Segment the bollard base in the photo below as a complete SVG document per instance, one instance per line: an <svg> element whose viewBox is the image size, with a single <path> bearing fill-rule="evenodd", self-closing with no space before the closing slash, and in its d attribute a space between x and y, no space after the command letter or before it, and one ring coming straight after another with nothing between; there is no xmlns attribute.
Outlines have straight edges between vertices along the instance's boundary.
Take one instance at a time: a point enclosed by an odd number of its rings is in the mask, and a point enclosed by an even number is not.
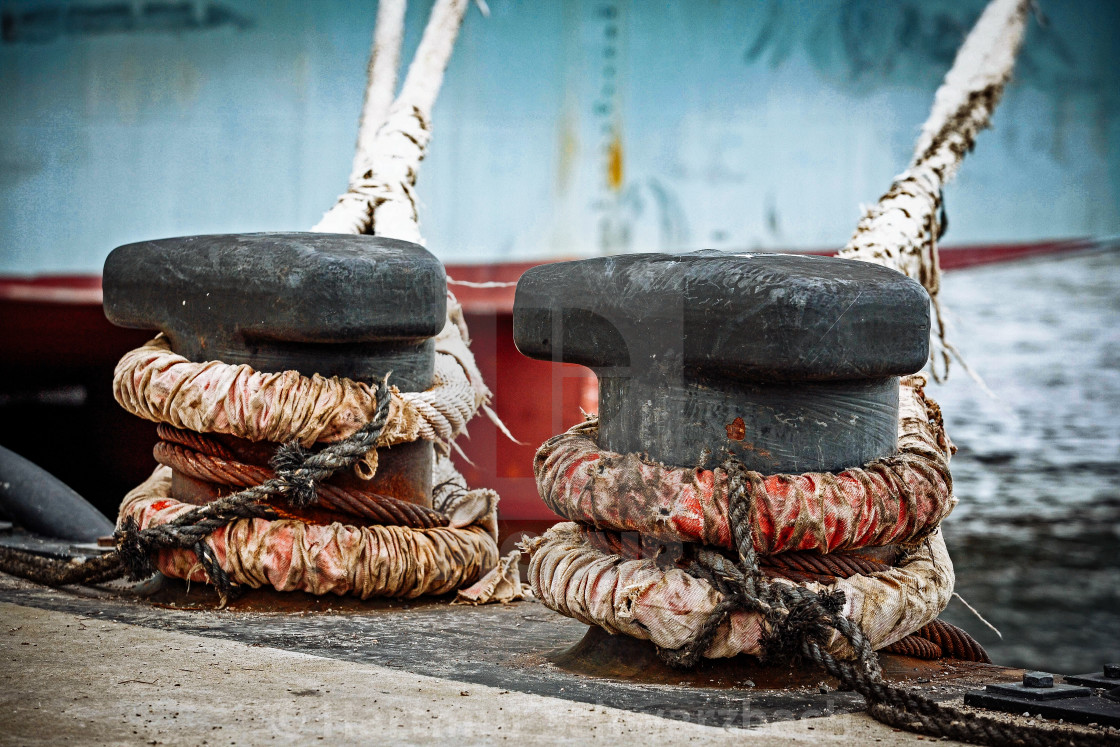
<svg viewBox="0 0 1120 747"><path fill-rule="evenodd" d="M704 659L692 670L675 669L665 664L658 656L653 643L623 635L613 635L592 625L577 644L550 657L553 664L566 671L592 677L625 681L632 684L684 686L710 688L749 688L753 690L794 691L802 690L823 692L836 690L838 682L819 667L811 664L783 665L768 665L746 655L722 659ZM978 682L1012 682L1022 678L1022 670L951 659L927 660L880 652L878 656L884 677L887 681L928 683L935 680L960 686Z"/></svg>

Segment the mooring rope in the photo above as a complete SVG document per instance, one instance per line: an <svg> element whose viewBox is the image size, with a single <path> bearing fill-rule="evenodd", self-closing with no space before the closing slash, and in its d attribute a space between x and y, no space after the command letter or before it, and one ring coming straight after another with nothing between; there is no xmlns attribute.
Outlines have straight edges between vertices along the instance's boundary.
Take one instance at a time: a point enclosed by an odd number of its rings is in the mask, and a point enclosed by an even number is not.
<svg viewBox="0 0 1120 747"><path fill-rule="evenodd" d="M0 553L3 570L51 586L84 583L98 583L126 576L133 580L142 580L156 571L152 556L160 549L180 548L193 550L218 593L224 606L234 588L228 575L204 540L212 533L239 519L274 519L278 517L266 502L277 497L297 509L315 503L322 482L341 470L351 468L374 447L388 418L390 401L387 380L383 380L376 389L378 406L373 418L350 437L327 446L318 452L309 452L296 441L289 442L278 449L273 459L274 478L191 510L164 524L156 524L140 529L134 519L127 517L115 535L116 549L100 557L79 563L17 553Z"/></svg>
<svg viewBox="0 0 1120 747"><path fill-rule="evenodd" d="M735 460L728 460L723 467L731 477L730 515L738 557L737 563L711 551L703 551L690 572L709 581L724 597L692 641L677 650L658 649L661 657L670 666L690 668L698 662L720 626L737 608L763 613L768 629L764 639L763 661L782 662L799 659L819 665L845 687L865 697L870 715L887 724L931 736L990 745L1102 745L1116 742L1101 734L1088 734L1063 728L1027 726L1009 723L944 706L917 692L885 683L878 660L861 628L842 614L844 595L842 591L818 593L804 587L768 581L762 573L751 532L749 471ZM856 655L853 660L839 660L827 648L833 631L842 635Z"/></svg>
<svg viewBox="0 0 1120 747"><path fill-rule="evenodd" d="M440 90L447 65L470 0L436 0L400 93L378 123L372 140L362 135L354 166L360 171L351 178L348 190L314 227L313 231L329 233L368 233L424 244L420 231L415 186L420 163L426 155L431 136L431 111ZM367 99L383 97L389 75L380 64L376 41L371 57ZM372 107L364 110L361 129L368 134L379 111Z"/></svg>
<svg viewBox="0 0 1120 747"><path fill-rule="evenodd" d="M943 188L957 172L966 154L973 149L978 134L991 125L991 117L1010 78L1024 34L1033 0L991 0L965 40L934 99L931 114L923 126L909 167L895 178L891 186L876 204L866 209L849 242L839 254L842 258L866 261L891 267L922 283L929 293L934 311L935 326L931 332L931 371L938 382L948 375L950 357L954 357L975 377L956 349L946 339L944 313L939 299L940 281L938 242L946 228L943 207ZM936 363L939 358L943 367L939 371Z"/></svg>
<svg viewBox="0 0 1120 747"><path fill-rule="evenodd" d="M935 620L904 639L924 640L937 648L938 654L932 658L949 658L986 663L993 663L984 647L969 634L961 628L941 620ZM894 652L891 647L885 647L887 651Z"/></svg>
<svg viewBox="0 0 1120 747"><path fill-rule="evenodd" d="M946 656L942 649L930 640L911 634L901 640L881 649L889 653L927 660L937 660Z"/></svg>
<svg viewBox="0 0 1120 747"><path fill-rule="evenodd" d="M361 522L421 528L429 528L448 525L447 518L437 511L390 496L326 483L318 484L318 498L316 505L323 509L345 515ZM275 471L266 467L208 453L211 444L204 442L196 449L166 440L162 440L154 446L153 455L157 462L184 476L222 487L248 488L265 482L276 477ZM182 431L178 431L174 437L181 438Z"/></svg>
<svg viewBox="0 0 1120 747"><path fill-rule="evenodd" d="M367 73L367 82L360 119L350 180L352 185L373 167L375 160L377 132L384 122L395 95L406 9L406 0L378 0L378 8Z"/></svg>
<svg viewBox="0 0 1120 747"><path fill-rule="evenodd" d="M889 570L893 565L852 552L835 552L827 554L805 551L793 551L760 557L760 566L767 575L773 577L787 577L787 573L795 573L825 584L838 578L848 578L855 575L866 575ZM673 543L657 542L647 545L648 535L644 537L637 532L621 532L594 528L585 524L580 524L581 533L591 545L603 553L617 555L626 559L637 559L645 557L659 557L671 551ZM675 542L682 549L696 545ZM681 568L682 558L675 563Z"/></svg>

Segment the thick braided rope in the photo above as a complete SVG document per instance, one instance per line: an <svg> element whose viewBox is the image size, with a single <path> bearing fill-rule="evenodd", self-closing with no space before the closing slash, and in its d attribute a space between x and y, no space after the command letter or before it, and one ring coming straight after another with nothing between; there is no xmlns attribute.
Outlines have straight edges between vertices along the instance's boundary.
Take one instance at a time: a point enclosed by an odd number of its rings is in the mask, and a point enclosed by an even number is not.
<svg viewBox="0 0 1120 747"><path fill-rule="evenodd" d="M905 638L881 649L889 653L927 660L936 660L945 657L942 649L930 640L911 634Z"/></svg>
<svg viewBox="0 0 1120 747"><path fill-rule="evenodd" d="M431 138L431 113L442 82L470 0L436 0L398 97L392 100L404 13L401 0L389 0L380 6L367 79L366 99L359 128L358 144L348 190L312 229L317 232L367 234L390 237L423 245L415 190L420 164L426 155ZM504 433L506 429L487 406L489 395L470 353L460 307L449 291L448 325L436 340L437 353L451 353L437 356L434 387L422 393L401 393L401 400L419 414L419 431L416 437L436 442L448 451L456 437L481 406Z"/></svg>
<svg viewBox="0 0 1120 747"><path fill-rule="evenodd" d="M935 620L902 640L883 648L888 652L928 659L950 658L983 663L991 663L990 657L981 645L965 631L941 620Z"/></svg>
<svg viewBox="0 0 1120 747"><path fill-rule="evenodd" d="M795 551L760 557L760 564L763 572L772 577L793 573L812 578L804 579L827 583L839 578L848 578L855 575L868 575L889 570L893 564L849 552L838 552L826 554L804 551ZM636 532L621 533L609 530L600 530L581 524L580 531L582 536L600 552L617 555L624 559L655 558L670 553L674 544L683 550L684 543L659 542ZM682 567L679 559L676 566Z"/></svg>
<svg viewBox="0 0 1120 747"><path fill-rule="evenodd" d="M325 233L360 234L368 228L371 219L368 196L361 193L360 180L369 177L376 155L376 136L385 119L394 97L403 35L406 4L405 0L379 0L375 28L367 71L367 82L348 189L312 230Z"/></svg>
<svg viewBox="0 0 1120 747"><path fill-rule="evenodd" d="M360 142L355 164L359 168L352 176L347 191L312 230L330 233L370 233L422 244L415 188L420 163L426 155L431 136L431 112L470 0L436 0L423 35L399 95L376 125L376 133L367 146ZM384 87L372 61L366 99L379 95ZM360 127L364 132L370 128L377 113L366 112ZM378 50L376 40L371 58L377 59Z"/></svg>
<svg viewBox="0 0 1120 747"><path fill-rule="evenodd" d="M954 625L940 620L936 620L916 631L913 635L927 640L935 644L942 652L944 656L965 660L976 661L984 663L991 663L991 659L981 645L970 634Z"/></svg>
<svg viewBox="0 0 1120 747"><path fill-rule="evenodd" d="M236 459L235 455L220 442L202 433L177 428L161 422L156 428L157 436L162 442L177 444L190 450L210 456L232 461Z"/></svg>
<svg viewBox="0 0 1120 747"><path fill-rule="evenodd" d="M437 355L433 387L422 392L404 392L400 394L402 402L411 407L419 414L418 438L448 445L464 430L468 421L476 414L482 402L469 376L463 366L455 356L446 353Z"/></svg>
<svg viewBox="0 0 1120 747"><path fill-rule="evenodd" d="M371 523L426 528L446 525L448 519L437 511L386 495L358 491L327 483L318 485L318 506L324 509L350 515L355 519ZM154 446L153 454L157 462L191 478L221 486L246 488L263 483L275 477L275 472L265 467L236 461L231 458L217 456L176 443L161 441ZM176 431L176 438L179 434L191 432Z"/></svg>
<svg viewBox="0 0 1120 747"><path fill-rule="evenodd" d="M386 117L394 98L403 37L406 8L406 0L379 0L375 28L367 71L367 84L360 118L350 181L358 179L371 168L375 159L375 138Z"/></svg>
<svg viewBox="0 0 1120 747"><path fill-rule="evenodd" d="M838 256L870 262L893 268L922 283L930 295L935 313L931 357L939 351L943 369L932 369L938 381L948 373L950 354L961 357L945 339L945 327L939 298L940 278L937 243L946 229L942 198L943 186L953 179L965 155L973 149L978 133L990 126L992 115L1009 80L1024 34L1032 0L991 0L963 44L935 97L931 113L923 127L908 169L898 176L875 205L866 208L854 234Z"/></svg>

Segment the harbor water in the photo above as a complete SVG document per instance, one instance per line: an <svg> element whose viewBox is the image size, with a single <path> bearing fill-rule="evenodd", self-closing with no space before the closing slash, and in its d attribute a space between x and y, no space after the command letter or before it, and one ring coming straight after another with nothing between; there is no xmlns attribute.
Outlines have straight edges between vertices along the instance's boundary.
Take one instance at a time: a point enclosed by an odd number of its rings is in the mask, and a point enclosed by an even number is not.
<svg viewBox="0 0 1120 747"><path fill-rule="evenodd" d="M1064 673L1099 671L1104 661L1120 661L1120 250L1089 254L975 268L948 273L943 279L943 300L951 319L950 340L996 396L989 396L957 365L946 385L931 385L929 391L942 406L950 436L959 449L951 463L959 504L944 526L956 570L958 592L1003 634L1001 640L955 599L943 617L971 631L988 649L996 663Z"/></svg>

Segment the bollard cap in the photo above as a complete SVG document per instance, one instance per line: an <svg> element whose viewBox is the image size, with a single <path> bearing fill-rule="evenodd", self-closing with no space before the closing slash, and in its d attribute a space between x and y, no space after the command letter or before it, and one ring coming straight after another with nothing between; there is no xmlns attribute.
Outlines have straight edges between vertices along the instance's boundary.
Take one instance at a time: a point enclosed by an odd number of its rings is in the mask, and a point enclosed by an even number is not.
<svg viewBox="0 0 1120 747"><path fill-rule="evenodd" d="M308 233L256 233L181 237L135 243L116 248L106 260L103 278L105 314L117 326L164 331L176 352L191 359L254 363L266 371L309 366L331 358L328 346L412 345L438 334L446 320L446 280L442 264L420 245L381 237ZM350 371L319 371L349 376Z"/></svg>
<svg viewBox="0 0 1120 747"><path fill-rule="evenodd" d="M581 364L595 368L674 363L691 372L721 378L767 381L815 381L868 379L912 373L921 369L929 356L929 297L920 284L893 270L864 262L808 255L743 254L703 251L687 254L631 254L544 265L527 270L518 283L514 308L514 338L519 351L530 357Z"/></svg>

